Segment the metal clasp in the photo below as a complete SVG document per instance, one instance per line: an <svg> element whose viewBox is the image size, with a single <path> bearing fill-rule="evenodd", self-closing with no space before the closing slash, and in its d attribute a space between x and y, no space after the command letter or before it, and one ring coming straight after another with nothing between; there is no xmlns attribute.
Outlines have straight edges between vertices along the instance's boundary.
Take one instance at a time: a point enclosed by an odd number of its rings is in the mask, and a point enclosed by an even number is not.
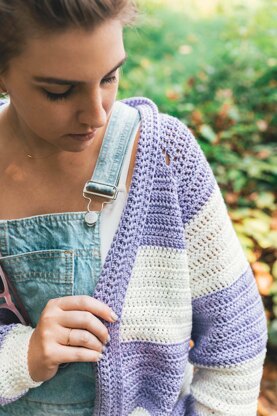
<svg viewBox="0 0 277 416"><path fill-rule="evenodd" d="M89 201L87 207L87 212L85 216L85 221L88 226L91 227L95 225L98 219L100 213L103 209L104 205L111 203L117 198L118 192L117 187L107 184L99 182L93 181L87 181L84 187L83 192L83 197ZM110 202L104 201L102 204L101 210L97 212L90 210L90 205L92 201L91 196L98 196L110 199Z"/></svg>
<svg viewBox="0 0 277 416"><path fill-rule="evenodd" d="M87 181L84 187L83 192L83 196L86 197L86 194L91 195L99 196L102 197L115 200L116 199L118 194L118 190L116 186L110 185L108 184L95 181Z"/></svg>

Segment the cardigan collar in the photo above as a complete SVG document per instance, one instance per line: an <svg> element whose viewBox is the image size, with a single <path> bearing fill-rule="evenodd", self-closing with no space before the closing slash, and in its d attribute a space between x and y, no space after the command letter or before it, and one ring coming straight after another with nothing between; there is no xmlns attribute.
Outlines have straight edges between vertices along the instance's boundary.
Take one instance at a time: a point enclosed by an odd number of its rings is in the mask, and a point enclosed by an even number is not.
<svg viewBox="0 0 277 416"><path fill-rule="evenodd" d="M148 99L137 97L124 100L123 102L138 109L141 119L140 137L138 143L135 165L128 197L118 228L103 266L101 274L95 289L94 297L110 306L116 313L119 318L117 322L112 324L107 324L111 340L107 347L104 357L97 365L96 383L97 391L94 415L121 415L122 399L122 381L123 377L121 365L120 338L120 323L125 296L139 246L141 233L144 227L150 200L151 191L153 186L160 136L160 125L158 109L154 103ZM111 414L111 405L113 409Z"/></svg>

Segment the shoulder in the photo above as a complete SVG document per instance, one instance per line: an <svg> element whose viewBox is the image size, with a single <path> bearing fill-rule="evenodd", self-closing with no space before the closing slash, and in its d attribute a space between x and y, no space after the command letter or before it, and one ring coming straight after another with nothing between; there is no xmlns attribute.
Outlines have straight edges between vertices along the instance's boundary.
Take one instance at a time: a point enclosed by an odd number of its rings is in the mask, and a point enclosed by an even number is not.
<svg viewBox="0 0 277 416"><path fill-rule="evenodd" d="M149 99L144 97L133 97L122 101L126 104L136 108L140 111L142 125L141 134L147 134L155 137L159 142L158 150L167 155L172 174L180 178L190 177L195 173L202 170L209 170L209 166L206 158L197 140L194 136L189 127L177 118L168 114L161 113L155 103Z"/></svg>
<svg viewBox="0 0 277 416"><path fill-rule="evenodd" d="M166 170L174 181L177 187L176 189L184 223L189 222L198 212L203 207L215 192L217 196L220 191L210 165L200 145L190 129L190 128L177 118L173 116L159 112L157 106L152 102L146 99L146 101L141 101L140 105L147 106L152 109L154 113L152 117L146 114L149 120L156 119L159 131L159 143L158 150L164 162L167 165ZM151 122L147 126L151 126Z"/></svg>
<svg viewBox="0 0 277 416"><path fill-rule="evenodd" d="M151 125L152 121L152 127L156 127L159 129L159 133L162 138L165 139L172 144L176 144L176 146L182 142L187 143L192 142L197 143L193 135L188 127L176 117L160 112L156 104L151 100L145 97L132 97L127 99L122 100L122 102L130 106L135 108L140 112L141 118L142 123Z"/></svg>

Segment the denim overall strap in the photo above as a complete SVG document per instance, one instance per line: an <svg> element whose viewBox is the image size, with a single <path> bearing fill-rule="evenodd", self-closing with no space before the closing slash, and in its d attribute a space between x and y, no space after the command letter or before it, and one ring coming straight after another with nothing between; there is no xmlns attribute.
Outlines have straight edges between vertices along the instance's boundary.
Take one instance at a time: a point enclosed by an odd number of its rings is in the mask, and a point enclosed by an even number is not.
<svg viewBox="0 0 277 416"><path fill-rule="evenodd" d="M113 200L117 198L118 186L123 163L130 141L137 128L140 121L139 111L121 102L115 102L98 158L91 180L86 183L83 192L84 196L88 199L93 195L103 196L104 197Z"/></svg>
<svg viewBox="0 0 277 416"><path fill-rule="evenodd" d="M138 110L127 105L121 102L115 102L111 117L107 129L94 172L92 179L94 181L105 183L113 186L117 186L119 181L122 166L128 146L129 142L134 130L136 129L140 119ZM108 165L105 160L106 159L111 161Z"/></svg>

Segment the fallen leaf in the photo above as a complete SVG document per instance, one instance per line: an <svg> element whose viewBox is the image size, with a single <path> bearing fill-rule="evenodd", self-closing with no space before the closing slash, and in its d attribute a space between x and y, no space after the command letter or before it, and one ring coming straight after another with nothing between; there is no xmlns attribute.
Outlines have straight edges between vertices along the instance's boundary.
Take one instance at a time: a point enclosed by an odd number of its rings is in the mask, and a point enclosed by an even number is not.
<svg viewBox="0 0 277 416"><path fill-rule="evenodd" d="M271 274L269 272L270 269L268 265L264 263L260 262L256 262L252 264L252 268L254 272L256 280L260 294L264 296L268 296L272 285L273 283L273 278Z"/></svg>
<svg viewBox="0 0 277 416"><path fill-rule="evenodd" d="M166 93L166 97L171 101L176 101L180 99L180 94L177 92L173 90L168 90Z"/></svg>

